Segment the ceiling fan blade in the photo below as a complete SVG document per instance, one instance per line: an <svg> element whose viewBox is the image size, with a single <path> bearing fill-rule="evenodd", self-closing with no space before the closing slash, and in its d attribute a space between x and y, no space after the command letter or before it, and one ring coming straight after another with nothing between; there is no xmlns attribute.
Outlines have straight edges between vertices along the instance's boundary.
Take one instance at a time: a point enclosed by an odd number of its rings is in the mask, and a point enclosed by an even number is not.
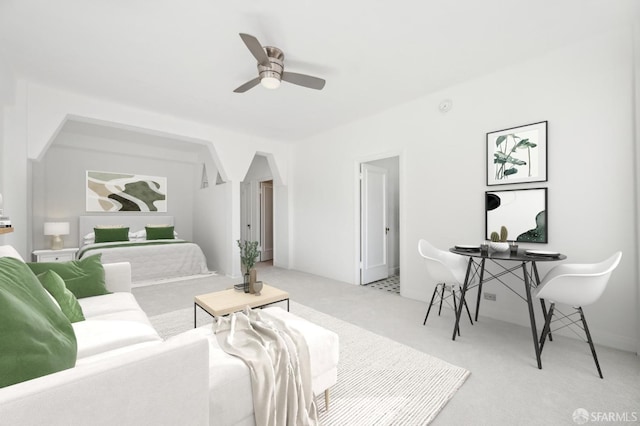
<svg viewBox="0 0 640 426"><path fill-rule="evenodd" d="M245 83L234 90L235 93L243 93L254 87L260 83L260 77L257 77Z"/></svg>
<svg viewBox="0 0 640 426"><path fill-rule="evenodd" d="M282 80L301 86L318 90L322 90L325 85L326 81L323 79L303 74L288 72L282 72Z"/></svg>
<svg viewBox="0 0 640 426"><path fill-rule="evenodd" d="M259 64L268 67L270 66L270 62L268 57L265 51L259 41L254 36L244 33L238 33L247 47L254 57L255 57Z"/></svg>

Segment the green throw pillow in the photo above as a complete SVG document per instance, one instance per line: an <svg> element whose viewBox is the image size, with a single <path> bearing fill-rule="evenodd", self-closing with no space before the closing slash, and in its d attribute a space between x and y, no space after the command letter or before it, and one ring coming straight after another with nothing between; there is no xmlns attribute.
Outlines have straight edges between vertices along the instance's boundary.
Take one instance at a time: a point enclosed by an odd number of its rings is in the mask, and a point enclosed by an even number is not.
<svg viewBox="0 0 640 426"><path fill-rule="evenodd" d="M170 239L174 239L174 226L168 226L164 227L145 227L146 233L146 240Z"/></svg>
<svg viewBox="0 0 640 426"><path fill-rule="evenodd" d="M64 315L68 318L71 323L77 322L85 320L82 309L73 293L66 288L64 280L55 272L51 270L49 270L36 276L44 287L57 301Z"/></svg>
<svg viewBox="0 0 640 426"><path fill-rule="evenodd" d="M94 228L95 239L95 243L113 242L130 241L128 236L129 232L129 227L124 227L120 228Z"/></svg>
<svg viewBox="0 0 640 426"><path fill-rule="evenodd" d="M82 259L66 262L58 262L28 263L28 265L35 274L40 274L50 270L54 271L64 280L66 288L72 292L77 299L88 297L109 294L110 292L106 290L104 268L101 262L101 254L96 254Z"/></svg>
<svg viewBox="0 0 640 426"><path fill-rule="evenodd" d="M24 263L16 259L5 257L0 259L0 334L1 338L0 349L0 388L66 369L74 367L77 355L77 342L71 323L50 298L38 279Z"/></svg>

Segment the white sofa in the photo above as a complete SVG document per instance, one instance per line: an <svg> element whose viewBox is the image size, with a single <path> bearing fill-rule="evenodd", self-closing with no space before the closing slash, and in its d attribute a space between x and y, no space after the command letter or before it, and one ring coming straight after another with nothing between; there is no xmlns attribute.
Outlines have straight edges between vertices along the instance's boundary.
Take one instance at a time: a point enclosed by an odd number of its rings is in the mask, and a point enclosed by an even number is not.
<svg viewBox="0 0 640 426"><path fill-rule="evenodd" d="M206 338L188 333L163 341L152 326L131 293L131 272L129 263L104 264L106 287L112 294L79 299L86 320L72 324L78 344L78 355L76 367L0 389L0 425L47 425L205 425L209 425L209 345ZM4 255L11 250L4 246Z"/></svg>
<svg viewBox="0 0 640 426"><path fill-rule="evenodd" d="M76 367L0 389L0 425L40 426L109 425L242 425L255 426L250 373L244 362L224 352L219 346L210 324L190 330L163 341L155 330L131 293L131 269L128 263L104 264L106 287L112 294L78 299L86 320L72 324L79 345ZM295 316L279 308L267 308L275 315L288 321L291 326L304 334L310 349L313 388L314 394L320 395L337 382L338 338L336 334ZM11 248L0 245L0 256L21 257Z"/></svg>

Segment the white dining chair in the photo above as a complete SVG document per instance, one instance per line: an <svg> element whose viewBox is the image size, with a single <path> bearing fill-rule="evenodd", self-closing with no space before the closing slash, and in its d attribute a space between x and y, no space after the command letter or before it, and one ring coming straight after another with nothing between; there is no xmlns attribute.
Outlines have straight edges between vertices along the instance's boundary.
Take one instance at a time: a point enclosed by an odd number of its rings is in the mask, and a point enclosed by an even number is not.
<svg viewBox="0 0 640 426"><path fill-rule="evenodd" d="M582 307L589 305L597 301L603 293L609 281L610 276L621 260L623 254L619 251L602 262L591 264L564 264L556 266L549 271L535 291L535 296L550 302L550 307L545 319L545 323L540 340L540 351L542 352L546 338L551 332L551 323L557 321L569 321L553 331L573 325L577 326L584 331L592 353L600 378L603 377L594 346L587 324ZM560 313L560 318L553 320L556 302L572 306L576 311L568 315ZM574 315L579 315L581 319L576 319Z"/></svg>
<svg viewBox="0 0 640 426"><path fill-rule="evenodd" d="M441 312L444 301L457 312L457 304L461 294L461 287L464 283L468 262L466 258L447 251L440 250L436 248L424 239L420 239L418 245L418 252L425 259L427 267L428 274L433 281L437 283L432 295L423 324L425 325L431 309L434 304L439 304L438 316ZM473 324L472 318L466 300L461 301L466 309L471 324ZM448 302L450 297L453 302L453 306ZM445 291L449 293L445 297Z"/></svg>

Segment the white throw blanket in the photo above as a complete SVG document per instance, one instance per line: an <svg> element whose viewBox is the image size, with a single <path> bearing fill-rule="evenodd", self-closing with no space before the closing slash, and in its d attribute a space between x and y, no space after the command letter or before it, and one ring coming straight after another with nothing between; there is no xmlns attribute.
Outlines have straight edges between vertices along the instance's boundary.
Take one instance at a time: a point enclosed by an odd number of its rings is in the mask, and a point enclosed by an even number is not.
<svg viewBox="0 0 640 426"><path fill-rule="evenodd" d="M226 352L243 360L250 370L255 419L257 426L318 425L316 406L311 388L311 379L309 353L304 337L288 328L284 322L260 310L247 310L218 318L213 327L220 347Z"/></svg>

